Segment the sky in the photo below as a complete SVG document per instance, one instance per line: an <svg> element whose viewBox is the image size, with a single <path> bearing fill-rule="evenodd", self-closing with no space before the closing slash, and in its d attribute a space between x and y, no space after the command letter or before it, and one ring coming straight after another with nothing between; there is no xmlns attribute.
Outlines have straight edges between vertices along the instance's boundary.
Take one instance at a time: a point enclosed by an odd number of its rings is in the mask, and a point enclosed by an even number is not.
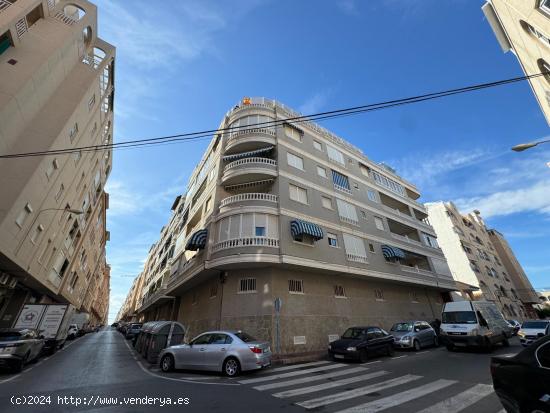
<svg viewBox="0 0 550 413"><path fill-rule="evenodd" d="M165 0L158 2L135 0L97 0L99 36L117 47L114 142L217 128L225 113L244 96L272 97L305 114L366 104L524 75L512 53L503 54L481 10L482 0L429 0L405 2L398 0L218 0ZM371 160L387 163L420 188L423 203L451 199L464 213L478 208L490 226L504 233L536 289L550 287L550 172L550 144L517 154L509 147L549 136L548 127L527 82L447 98L322 122L324 126L362 149ZM114 319L136 275L140 272L150 247L158 238L161 228L169 220L173 199L185 190L188 177L201 158L209 139L201 141L114 151L113 168L106 190L110 193L108 260L111 266L110 323Z"/></svg>

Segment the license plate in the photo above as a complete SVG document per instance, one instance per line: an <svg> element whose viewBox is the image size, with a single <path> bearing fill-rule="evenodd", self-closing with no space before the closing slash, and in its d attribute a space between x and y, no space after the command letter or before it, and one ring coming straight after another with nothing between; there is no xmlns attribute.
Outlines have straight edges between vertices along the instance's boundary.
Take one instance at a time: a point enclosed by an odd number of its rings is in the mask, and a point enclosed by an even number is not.
<svg viewBox="0 0 550 413"><path fill-rule="evenodd" d="M344 359L344 356L342 355L334 355L335 358L340 359Z"/></svg>
<svg viewBox="0 0 550 413"><path fill-rule="evenodd" d="M466 344L464 343L454 343L455 346L460 347L466 347Z"/></svg>

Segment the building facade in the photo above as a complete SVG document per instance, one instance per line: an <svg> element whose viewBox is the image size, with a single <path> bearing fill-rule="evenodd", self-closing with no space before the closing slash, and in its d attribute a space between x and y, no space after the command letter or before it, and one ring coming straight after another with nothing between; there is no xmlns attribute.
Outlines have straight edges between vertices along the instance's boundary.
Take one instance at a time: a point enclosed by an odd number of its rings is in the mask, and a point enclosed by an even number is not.
<svg viewBox="0 0 550 413"><path fill-rule="evenodd" d="M504 260L491 241L490 232L486 227L478 210L466 215L461 214L452 202L426 203L430 222L435 230L439 244L445 255L453 277L457 282L476 287L478 291L471 291L461 290L464 299L490 301L494 302L506 318L517 318L523 320L530 317L530 311L520 299L519 291L512 281L509 268L504 265Z"/></svg>
<svg viewBox="0 0 550 413"><path fill-rule="evenodd" d="M525 74L530 75L546 72L550 72L550 0L488 0L482 8L484 13L504 52L511 51L517 58ZM550 124L550 74L534 78L529 81L535 96L547 120Z"/></svg>
<svg viewBox="0 0 550 413"><path fill-rule="evenodd" d="M175 241L173 254L162 277L147 269L142 298L137 311L143 321L171 314L188 328L189 338L209 328L242 329L259 338L270 341L277 356L299 357L322 351L349 326L375 324L389 329L394 322L416 318L430 321L439 317L443 302L456 287L423 205L416 201L420 195L416 187L399 177L389 168L369 160L360 150L313 122L291 122L298 114L281 103L263 98L246 98L224 116L219 130L190 178L185 199L178 202L176 231L168 237ZM161 260L169 244L161 240L153 247L148 262ZM150 285L160 285L154 292Z"/></svg>
<svg viewBox="0 0 550 413"><path fill-rule="evenodd" d="M111 150L63 152L65 150L112 143L114 62L115 48L97 37L97 8L85 0L66 1L54 0L0 1L0 155L32 153L38 156L0 158L0 321L0 327L11 327L24 303L72 303L78 310L90 312L92 324L105 323L108 310L109 268L105 260L105 245L109 237L105 218L109 200L103 188L111 170L112 161ZM39 155L46 151L58 151L47 155Z"/></svg>

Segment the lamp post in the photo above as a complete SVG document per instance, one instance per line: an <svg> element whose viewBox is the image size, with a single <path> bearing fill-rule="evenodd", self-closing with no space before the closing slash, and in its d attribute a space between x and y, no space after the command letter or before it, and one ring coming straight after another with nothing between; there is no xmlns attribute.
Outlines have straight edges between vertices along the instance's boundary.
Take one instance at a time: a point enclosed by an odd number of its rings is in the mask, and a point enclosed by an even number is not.
<svg viewBox="0 0 550 413"><path fill-rule="evenodd" d="M548 140L544 140L536 142L519 144L511 148L512 150L517 152L521 152L536 146L540 144L546 143L550 142L550 139L546 139Z"/></svg>
<svg viewBox="0 0 550 413"><path fill-rule="evenodd" d="M47 208L39 211L38 212L29 226L24 236L19 243L15 251L15 255L17 255L21 248L24 242L27 238L31 230L42 212L51 211L63 211L67 212L71 214L79 215L83 214L83 211L69 208Z"/></svg>

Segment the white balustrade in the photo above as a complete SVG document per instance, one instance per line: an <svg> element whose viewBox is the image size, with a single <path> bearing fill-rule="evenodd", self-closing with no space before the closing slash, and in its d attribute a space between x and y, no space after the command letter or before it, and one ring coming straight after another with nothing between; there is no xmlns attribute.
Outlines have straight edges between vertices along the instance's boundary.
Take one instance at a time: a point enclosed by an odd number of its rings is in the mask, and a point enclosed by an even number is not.
<svg viewBox="0 0 550 413"><path fill-rule="evenodd" d="M215 252L222 250L233 248L248 247L264 247L279 248L279 241L278 239L263 237L245 237L243 238L237 238L219 242L213 246L212 251Z"/></svg>
<svg viewBox="0 0 550 413"><path fill-rule="evenodd" d="M235 203L249 201L264 201L277 203L278 199L277 195L266 193L242 193L244 194L239 194L225 198L220 202L220 208L230 204Z"/></svg>
<svg viewBox="0 0 550 413"><path fill-rule="evenodd" d="M368 262L367 257L353 254L347 253L347 259L350 261L358 262L368 264Z"/></svg>
<svg viewBox="0 0 550 413"><path fill-rule="evenodd" d="M234 161L226 165L224 169L224 173L233 168L245 165L257 164L263 166L267 166L276 167L277 163L275 160L267 158L255 157L251 157L249 158L245 158Z"/></svg>

